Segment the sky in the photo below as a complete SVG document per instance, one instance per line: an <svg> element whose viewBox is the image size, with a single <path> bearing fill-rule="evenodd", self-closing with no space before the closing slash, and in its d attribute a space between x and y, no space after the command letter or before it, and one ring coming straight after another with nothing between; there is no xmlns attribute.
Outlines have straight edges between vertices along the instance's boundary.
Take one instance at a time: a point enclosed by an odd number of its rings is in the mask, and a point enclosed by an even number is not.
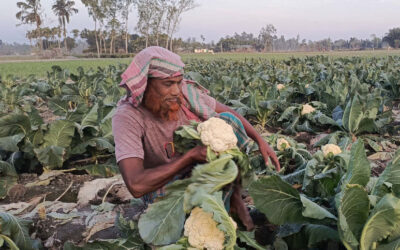
<svg viewBox="0 0 400 250"><path fill-rule="evenodd" d="M185 38L194 37L200 42L200 35L204 36L207 42L213 41L217 42L222 36L245 32L257 35L262 27L272 23L276 27L278 36L283 35L288 39L300 35L301 39L316 40L327 38L335 39L355 37L360 38L370 38L371 34L375 34L379 37L384 36L390 28L400 27L400 0L197 0L198 7L183 14L179 29L175 36ZM33 27L28 25L15 26L20 22L14 17L18 10L16 4L17 0L0 0L0 40L7 42L29 42L25 37L25 32ZM79 13L71 17L71 22L67 25L67 30L89 28L93 29L94 25L86 9L80 0L75 0ZM45 26L57 26L57 18L52 14L51 6L56 0L41 0ZM134 34L137 17L134 9L130 19L130 32Z"/></svg>

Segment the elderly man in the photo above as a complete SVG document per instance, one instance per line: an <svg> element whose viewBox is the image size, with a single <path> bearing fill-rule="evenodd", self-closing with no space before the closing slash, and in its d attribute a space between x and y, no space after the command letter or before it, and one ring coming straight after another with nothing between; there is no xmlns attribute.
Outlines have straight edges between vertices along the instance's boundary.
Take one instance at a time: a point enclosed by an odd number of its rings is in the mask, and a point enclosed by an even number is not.
<svg viewBox="0 0 400 250"><path fill-rule="evenodd" d="M162 196L164 185L188 172L198 163L206 163L206 147L199 146L182 155L174 155L171 149L174 131L180 126L190 124L191 120L202 121L221 112L231 112L240 120L248 136L257 143L265 161L270 157L278 171L280 167L278 160L274 152L250 124L249 122L230 108L218 102L213 98L207 95L207 90L196 83L183 78L183 69L184 65L179 56L161 47L149 47L137 54L128 68L122 76L121 86L126 88L128 95L121 100L113 117L112 123L116 149L116 157L121 173L129 191L136 198L140 197L147 203L151 203L157 197ZM236 185L231 198L231 212L236 213L248 229L252 228L253 224L240 195L240 186Z"/></svg>

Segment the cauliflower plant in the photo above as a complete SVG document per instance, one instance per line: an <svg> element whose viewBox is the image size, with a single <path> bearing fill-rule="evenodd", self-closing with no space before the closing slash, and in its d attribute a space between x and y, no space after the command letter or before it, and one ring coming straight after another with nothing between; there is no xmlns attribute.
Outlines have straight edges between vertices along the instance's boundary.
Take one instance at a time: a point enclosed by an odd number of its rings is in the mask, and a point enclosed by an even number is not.
<svg viewBox="0 0 400 250"><path fill-rule="evenodd" d="M212 213L208 213L203 211L200 207L195 207L191 212L190 216L186 221L184 227L184 234L188 239L190 245L199 249L216 250L220 250L224 249L225 236L223 232L217 228L217 224L212 217Z"/></svg>
<svg viewBox="0 0 400 250"><path fill-rule="evenodd" d="M278 90L284 89L285 87L285 85L283 84L277 84L277 86L276 86Z"/></svg>
<svg viewBox="0 0 400 250"><path fill-rule="evenodd" d="M323 146L322 145L322 149L324 157L327 157L331 152L334 155L340 154L342 152L339 146L338 146L334 144L327 144Z"/></svg>
<svg viewBox="0 0 400 250"><path fill-rule="evenodd" d="M278 138L277 143L277 148L279 151L283 151L287 148L290 148L290 144L289 143L286 139L282 138Z"/></svg>
<svg viewBox="0 0 400 250"><path fill-rule="evenodd" d="M305 104L301 106L303 107L302 108L301 115L303 115L314 112L316 109L310 105L309 104Z"/></svg>
<svg viewBox="0 0 400 250"><path fill-rule="evenodd" d="M196 130L199 132L202 143L207 146L210 146L212 150L219 153L236 147L237 142L237 138L234 133L233 129L230 125L220 118L212 117L206 121L199 124Z"/></svg>

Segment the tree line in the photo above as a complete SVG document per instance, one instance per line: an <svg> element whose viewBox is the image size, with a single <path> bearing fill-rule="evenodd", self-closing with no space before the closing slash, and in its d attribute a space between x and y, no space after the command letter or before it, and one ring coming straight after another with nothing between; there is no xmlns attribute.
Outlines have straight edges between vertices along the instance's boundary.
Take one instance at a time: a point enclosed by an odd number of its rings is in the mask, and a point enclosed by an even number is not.
<svg viewBox="0 0 400 250"><path fill-rule="evenodd" d="M94 29L72 30L73 37L68 36L67 25L74 14L78 13L78 9L75 8L75 1L67 0L55 0L52 6L52 10L58 19L58 25L55 27L43 27L43 22L41 0L26 0L17 2L17 6L20 10L16 14L16 18L21 21L19 25L33 25L33 29L29 30L26 35L30 42L34 41L37 48L41 51L45 49L57 47L66 51L74 47L76 38L81 37L87 41L91 50L95 46L95 52L99 55L105 53L114 54L122 51L126 53L132 52L136 49L130 47L130 40L138 37L143 38L145 48L149 46L154 37L155 45L163 46L172 50L175 39L173 37L177 31L183 13L197 6L194 0L81 0L87 9L89 15L94 23ZM130 22L129 17L132 10L136 10L138 19L135 29L139 34L131 35L128 31Z"/></svg>
<svg viewBox="0 0 400 250"><path fill-rule="evenodd" d="M31 46L35 46L40 51L53 48L63 49L67 51L75 47L78 38L83 39L88 45L86 52L95 54L99 57L104 54L124 54L134 53L151 45L156 45L180 52L192 52L196 49L204 48L218 52L249 51L312 51L351 50L381 49L389 47L400 48L400 28L391 28L385 36L379 37L373 34L369 39L362 39L354 38L333 40L329 38L316 41L301 39L299 35L294 38L287 38L277 35L277 29L271 24L262 27L258 34L244 32L222 37L216 42L212 41L206 44L204 35L200 35L200 40L194 37L185 39L173 37L178 29L183 13L197 7L195 0L81 0L94 24L94 29L85 28L81 30L74 29L68 32L67 26L74 14L79 13L75 6L75 1L67 0L54 0L52 10L58 19L58 25L54 27L43 27L41 0L25 0L17 3L19 10L15 17L21 21L20 25L24 24L33 25L33 28L26 33L26 37L29 39ZM138 18L135 28L136 34L129 33L130 15L135 10Z"/></svg>

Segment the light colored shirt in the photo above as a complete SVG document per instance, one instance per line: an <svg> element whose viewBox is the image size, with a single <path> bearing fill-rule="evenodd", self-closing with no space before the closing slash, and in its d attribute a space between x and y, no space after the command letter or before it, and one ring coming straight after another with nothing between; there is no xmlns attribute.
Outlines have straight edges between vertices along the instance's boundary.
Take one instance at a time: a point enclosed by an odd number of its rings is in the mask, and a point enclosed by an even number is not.
<svg viewBox="0 0 400 250"><path fill-rule="evenodd" d="M148 110L142 106L135 108L128 102L124 102L118 106L112 120L112 127L115 144L115 151L117 162L127 158L135 157L143 160L144 168L153 168L170 162L175 159L178 155L171 156L167 152L165 145L173 140L173 133L179 126L190 124L190 120L182 109L178 110L178 121L164 121L154 115ZM212 109L215 110L216 104L216 100L208 95L204 94L199 97Z"/></svg>

